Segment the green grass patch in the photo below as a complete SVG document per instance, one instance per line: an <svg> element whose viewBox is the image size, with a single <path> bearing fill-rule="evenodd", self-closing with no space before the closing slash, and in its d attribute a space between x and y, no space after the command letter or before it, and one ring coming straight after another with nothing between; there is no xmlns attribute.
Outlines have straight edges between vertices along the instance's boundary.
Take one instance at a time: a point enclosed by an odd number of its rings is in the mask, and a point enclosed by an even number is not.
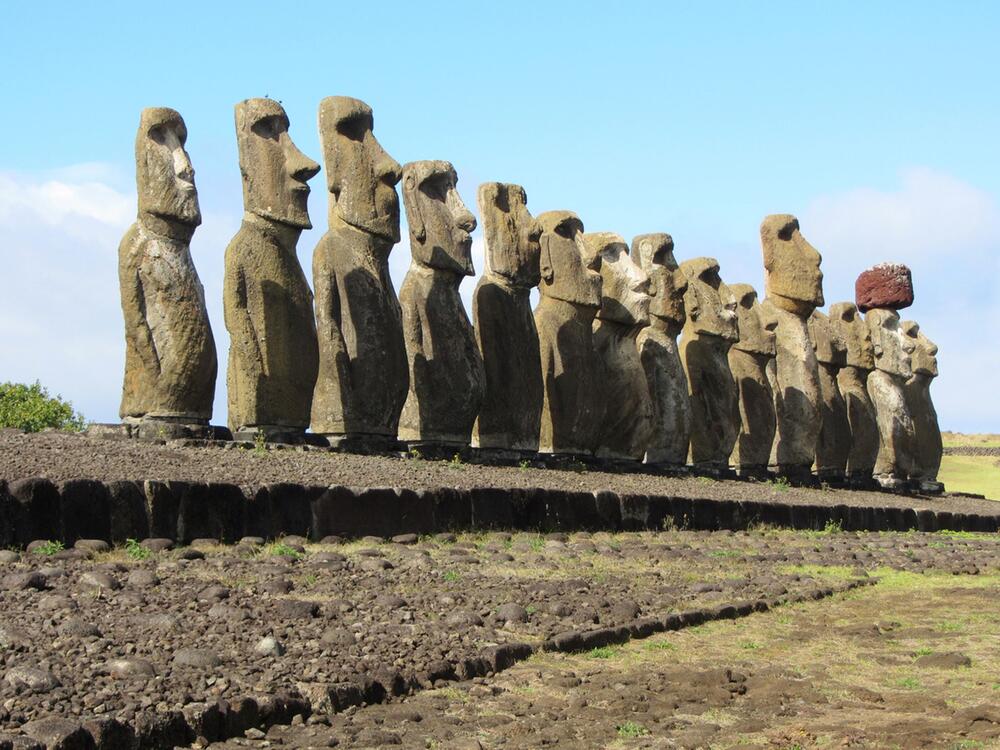
<svg viewBox="0 0 1000 750"><path fill-rule="evenodd" d="M587 657L597 659L609 659L614 657L621 651L620 647L611 646L595 647L585 654Z"/></svg>
<svg viewBox="0 0 1000 750"><path fill-rule="evenodd" d="M33 549L33 553L47 556L51 556L65 549L63 542L58 540L49 540L38 546Z"/></svg>
<svg viewBox="0 0 1000 750"><path fill-rule="evenodd" d="M152 552L149 548L145 547L136 539L128 538L125 543L124 550L126 555L133 560L144 560L150 557Z"/></svg>
<svg viewBox="0 0 1000 750"><path fill-rule="evenodd" d="M943 482L948 490L981 494L991 499L1000 500L1000 468L997 464L998 458L994 456L977 456L945 455L942 459L938 480Z"/></svg>
<svg viewBox="0 0 1000 750"><path fill-rule="evenodd" d="M631 721L626 721L616 727L616 732L619 738L636 738L650 734L648 729L638 723Z"/></svg>
<svg viewBox="0 0 1000 750"><path fill-rule="evenodd" d="M265 548L265 554L273 556L277 556L286 557L294 559L299 559L303 556L299 551L292 547L281 542L275 542Z"/></svg>

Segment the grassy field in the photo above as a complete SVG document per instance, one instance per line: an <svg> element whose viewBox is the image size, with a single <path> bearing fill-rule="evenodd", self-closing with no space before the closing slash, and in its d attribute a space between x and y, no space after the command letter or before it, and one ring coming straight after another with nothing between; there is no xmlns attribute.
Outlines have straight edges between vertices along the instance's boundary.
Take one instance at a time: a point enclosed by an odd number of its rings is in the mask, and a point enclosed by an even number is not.
<svg viewBox="0 0 1000 750"><path fill-rule="evenodd" d="M951 456L945 455L942 460L939 478L945 485L947 490L981 494L991 499L1000 500L1000 456ZM967 434L943 431L942 436L944 447L1000 447L1000 434Z"/></svg>
<svg viewBox="0 0 1000 750"><path fill-rule="evenodd" d="M942 439L945 447L965 447L969 446L986 447L1000 447L1000 435L996 434L966 434L946 431L942 433Z"/></svg>

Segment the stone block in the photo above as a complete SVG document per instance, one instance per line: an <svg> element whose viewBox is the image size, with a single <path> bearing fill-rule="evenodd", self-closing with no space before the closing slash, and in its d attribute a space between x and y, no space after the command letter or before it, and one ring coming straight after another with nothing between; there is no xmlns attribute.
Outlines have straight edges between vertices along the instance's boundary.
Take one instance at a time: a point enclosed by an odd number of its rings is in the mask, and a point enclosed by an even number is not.
<svg viewBox="0 0 1000 750"><path fill-rule="evenodd" d="M911 271L906 265L895 263L880 263L866 270L859 275L855 283L855 295L857 308L863 312L877 308L899 310L911 306L914 300Z"/></svg>
<svg viewBox="0 0 1000 750"><path fill-rule="evenodd" d="M238 486L225 483L199 483L188 483L180 496L177 521L177 541L188 542L197 538L217 539L226 542L235 542L244 536L244 524L246 500L242 491Z"/></svg>
<svg viewBox="0 0 1000 750"><path fill-rule="evenodd" d="M104 484L94 480L81 479L62 482L59 487L62 528L61 538L67 546L71 545L78 539L99 539L107 541L111 538L110 505L108 492Z"/></svg>
<svg viewBox="0 0 1000 750"><path fill-rule="evenodd" d="M114 544L120 544L129 539L141 540L150 537L149 522L147 512L146 497L140 484L130 481L115 481L107 484L110 521L110 541Z"/></svg>
<svg viewBox="0 0 1000 750"><path fill-rule="evenodd" d="M14 502L13 513L16 520L14 540L17 545L24 546L35 539L57 540L61 535L61 509L59 492L52 482L44 478L29 478L10 483L8 490Z"/></svg>

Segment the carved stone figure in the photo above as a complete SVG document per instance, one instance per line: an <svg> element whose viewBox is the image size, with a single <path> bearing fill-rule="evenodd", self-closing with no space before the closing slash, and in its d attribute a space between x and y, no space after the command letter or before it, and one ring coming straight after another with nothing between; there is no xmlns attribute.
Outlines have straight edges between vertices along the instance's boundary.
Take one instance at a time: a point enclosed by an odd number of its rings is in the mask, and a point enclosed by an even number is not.
<svg viewBox="0 0 1000 750"><path fill-rule="evenodd" d="M692 418L690 458L696 468L714 473L725 472L739 433L740 421L738 389L729 366L728 355L730 348L739 338L735 297L721 281L718 262L712 258L696 258L679 264L689 281L685 296L686 321L680 347L680 354L688 379Z"/></svg>
<svg viewBox="0 0 1000 750"><path fill-rule="evenodd" d="M527 210L525 190L519 185L491 182L480 185L477 198L483 226L485 249L485 271L475 290L473 298L473 316L476 338L483 359L486 380L485 393L473 434L473 444L481 448L502 451L537 452L543 399L543 385L538 336L529 300L530 290L540 282L539 266L541 225Z"/></svg>
<svg viewBox="0 0 1000 750"><path fill-rule="evenodd" d="M323 99L319 108L319 128L324 154L329 195L329 229L316 246L313 256L313 276L319 352L319 370L312 403L312 430L327 437L330 443L364 449L390 448L395 442L399 420L408 389L408 371L400 305L389 273L388 256L400 238L397 184L401 177L401 166L385 151L374 135L372 109L362 101L337 95Z"/></svg>
<svg viewBox="0 0 1000 750"><path fill-rule="evenodd" d="M864 487L871 484L879 446L879 434L874 407L869 396L867 386L868 376L874 368L874 356L870 332L867 324L854 303L842 302L830 306L830 322L840 340L844 342L846 350L845 364L837 374L838 386L845 403L850 432L850 449L847 462L847 477L853 486Z"/></svg>
<svg viewBox="0 0 1000 750"><path fill-rule="evenodd" d="M868 391L875 408L880 438L880 447L875 468L875 479L883 488L896 490L905 488L914 465L915 436L913 422L905 397L905 382L912 376L911 359L914 343L901 334L898 313L892 309L871 309L866 315L872 339L876 368L868 377Z"/></svg>
<svg viewBox="0 0 1000 750"><path fill-rule="evenodd" d="M687 279L674 258L674 243L671 236L665 233L637 235L632 241L631 256L650 279L650 325L639 332L637 341L652 406L652 427L645 458L647 463L676 468L683 467L687 461L690 441L691 415L687 378L678 350L677 339L685 323L684 295L688 286Z"/></svg>
<svg viewBox="0 0 1000 750"><path fill-rule="evenodd" d="M818 367L814 349L808 333L807 320L815 308L824 304L822 288L821 255L801 234L797 218L790 215L769 215L763 221L760 229L765 271L765 299L762 305L768 318L776 320L776 353L774 374L775 408L777 427L771 461L781 475L800 481L810 478L821 424L819 408L820 400Z"/></svg>
<svg viewBox="0 0 1000 750"><path fill-rule="evenodd" d="M914 425L915 439L914 462L910 477L915 489L931 493L941 493L945 487L937 480L943 451L941 435L936 412L929 391L931 381L938 375L937 354L938 349L914 321L904 321L901 325L902 332L915 347L912 356L912 375L905 385L906 400Z"/></svg>
<svg viewBox="0 0 1000 750"><path fill-rule="evenodd" d="M588 253L583 237L583 223L574 213L567 211L549 211L537 217L542 227L540 265L540 299L534 314L539 339L544 395L538 450L542 453L584 455L592 453L601 416L592 326L601 302L600 256Z"/></svg>
<svg viewBox="0 0 1000 750"><path fill-rule="evenodd" d="M141 436L208 437L217 371L216 351L201 284L189 251L190 240L201 219L193 169L184 146L188 132L178 112L167 108L143 109L135 144L138 197L138 216L119 246L119 276L122 308L125 322L126 358L120 417Z"/></svg>
<svg viewBox="0 0 1000 750"><path fill-rule="evenodd" d="M231 340L227 378L230 425L237 439L253 439L259 430L268 441L300 441L310 422L310 407L319 364L312 295L295 252L301 231L311 227L307 206L310 179L318 173L320 166L302 154L290 139L288 117L279 102L261 98L245 100L234 107L245 213L241 227L225 251L224 314Z"/></svg>
<svg viewBox="0 0 1000 750"><path fill-rule="evenodd" d="M774 365L775 349L774 320L766 320L755 289L749 284L733 284L728 288L736 298L739 338L728 352L729 365L738 389L740 422L739 434L730 461L738 470L740 476L761 478L767 475L767 468L776 428L773 394L767 368Z"/></svg>
<svg viewBox="0 0 1000 750"><path fill-rule="evenodd" d="M846 365L846 346L826 315L816 309L809 320L809 331L817 356L820 392L821 429L817 440L815 466L818 479L830 483L841 483L845 480L851 441L851 436L846 404L838 385L839 371Z"/></svg>
<svg viewBox="0 0 1000 750"><path fill-rule="evenodd" d="M599 255L602 284L601 304L594 325L594 345L597 358L599 392L603 411L594 454L602 458L642 461L652 434L653 409L645 374L636 341L639 331L649 325L649 278L630 256L627 242L617 234L600 232L584 234L584 240L589 256Z"/></svg>
<svg viewBox="0 0 1000 750"><path fill-rule="evenodd" d="M469 444L473 425L482 402L485 380L483 365L471 325L458 291L462 279L474 273L471 255L471 233L477 225L475 218L462 201L456 188L457 175L453 166L447 161L418 161L406 164L403 169L403 198L409 226L412 261L400 291L404 335L409 367L409 390L400 419L399 438L412 445L465 447Z"/></svg>

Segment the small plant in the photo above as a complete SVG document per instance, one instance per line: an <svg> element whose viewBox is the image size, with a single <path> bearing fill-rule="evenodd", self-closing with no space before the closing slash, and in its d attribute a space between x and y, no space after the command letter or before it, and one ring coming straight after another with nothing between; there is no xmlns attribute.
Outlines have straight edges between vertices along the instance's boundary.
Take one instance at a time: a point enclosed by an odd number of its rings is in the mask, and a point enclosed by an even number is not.
<svg viewBox="0 0 1000 750"><path fill-rule="evenodd" d="M528 605L525 609L528 615L531 615L536 613L538 608L534 605Z"/></svg>
<svg viewBox="0 0 1000 750"><path fill-rule="evenodd" d="M261 428L258 428L254 437L254 447L253 451L255 456L263 456L267 455L266 438L264 432Z"/></svg>
<svg viewBox="0 0 1000 750"><path fill-rule="evenodd" d="M417 448L412 448L407 451L406 457L410 459L415 461L419 461L424 460L421 451Z"/></svg>
<svg viewBox="0 0 1000 750"><path fill-rule="evenodd" d="M708 476L702 475L697 477L698 481L703 484L714 484L716 480Z"/></svg>
<svg viewBox="0 0 1000 750"><path fill-rule="evenodd" d="M304 584L309 587L313 586L317 583L318 577L314 574L307 574L303 579Z"/></svg>
<svg viewBox="0 0 1000 750"><path fill-rule="evenodd" d="M37 432L47 428L78 432L84 429L85 421L82 415L74 411L71 403L63 400L60 396L50 396L48 391L36 380L32 385L7 382L0 384L0 428L8 427L20 429L26 432Z"/></svg>
<svg viewBox="0 0 1000 750"><path fill-rule="evenodd" d="M828 534L841 533L843 532L842 524L839 520L829 519L825 525L823 531L824 534Z"/></svg>
<svg viewBox="0 0 1000 750"><path fill-rule="evenodd" d="M649 651L672 651L677 649L676 645L669 641L655 641L653 642L649 642L645 645L645 649Z"/></svg>
<svg viewBox="0 0 1000 750"><path fill-rule="evenodd" d="M287 544L280 542L275 542L267 548L268 555L279 556L295 559L299 559L303 556L299 551Z"/></svg>
<svg viewBox="0 0 1000 750"><path fill-rule="evenodd" d="M526 470L531 467L531 463L528 459L524 459L519 462L518 467L522 470Z"/></svg>
<svg viewBox="0 0 1000 750"><path fill-rule="evenodd" d="M36 554L51 556L56 554L64 550L64 545L62 541L56 540L49 540L34 548L33 552Z"/></svg>
<svg viewBox="0 0 1000 750"><path fill-rule="evenodd" d="M127 556L134 560L144 560L150 557L152 553L150 549L144 546L138 541L132 538L126 540L124 548Z"/></svg>
<svg viewBox="0 0 1000 750"><path fill-rule="evenodd" d="M447 464L449 468L461 470L465 469L463 462L462 457L460 453L456 452Z"/></svg>
<svg viewBox="0 0 1000 750"><path fill-rule="evenodd" d="M622 738L636 738L650 734L648 730L643 726L630 720L618 725L616 728L617 735Z"/></svg>
<svg viewBox="0 0 1000 750"><path fill-rule="evenodd" d="M760 648L759 644L753 641L745 641L740 643L740 647L745 650L756 650Z"/></svg>
<svg viewBox="0 0 1000 750"><path fill-rule="evenodd" d="M784 492L791 489L791 485L786 477L783 476L779 476L770 483L773 489L778 492Z"/></svg>
<svg viewBox="0 0 1000 750"><path fill-rule="evenodd" d="M922 688L921 684L915 677L906 677L908 678L903 678L897 681L897 685L902 688L909 690L917 690Z"/></svg>
<svg viewBox="0 0 1000 750"><path fill-rule="evenodd" d="M914 658L930 655L934 652L930 647L920 647L914 651Z"/></svg>
<svg viewBox="0 0 1000 750"><path fill-rule="evenodd" d="M618 653L619 649L615 647L607 646L596 647L587 652L587 656L590 658L599 659L609 659L613 657Z"/></svg>
<svg viewBox="0 0 1000 750"><path fill-rule="evenodd" d="M540 536L534 536L529 543L531 548L535 552L540 552L544 549L545 540Z"/></svg>
<svg viewBox="0 0 1000 750"><path fill-rule="evenodd" d="M443 580L447 582L455 582L459 581L461 577L458 572L449 570L444 572L443 576Z"/></svg>

